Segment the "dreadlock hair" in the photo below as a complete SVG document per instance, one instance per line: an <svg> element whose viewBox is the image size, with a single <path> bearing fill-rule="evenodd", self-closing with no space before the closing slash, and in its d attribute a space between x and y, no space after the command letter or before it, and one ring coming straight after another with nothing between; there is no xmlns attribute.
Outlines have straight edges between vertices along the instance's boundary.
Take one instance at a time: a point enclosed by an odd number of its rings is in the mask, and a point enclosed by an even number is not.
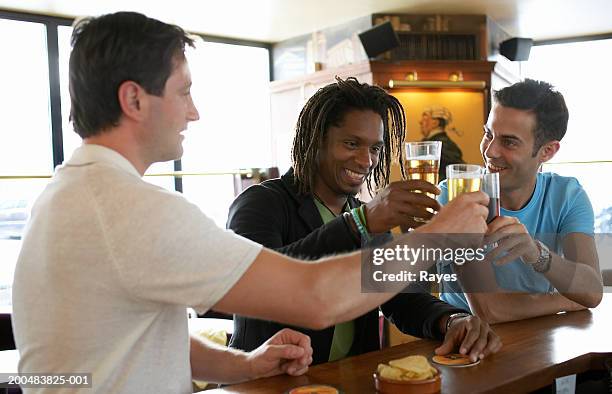
<svg viewBox="0 0 612 394"><path fill-rule="evenodd" d="M292 149L292 162L295 176L301 193L308 193L313 189L318 170L317 157L328 131L331 126L340 127L347 112L355 110L371 110L381 117L384 129L383 136L383 147L380 152L378 165L367 175L366 180L368 191L372 193L372 176L376 187L384 187L389 183L390 171L393 154L399 159L401 174L405 179L402 144L404 140L406 123L404 110L398 99L390 95L386 91L379 87L361 83L354 77L350 77L344 80L336 76L336 82L319 89L308 101L302 109L298 118Z"/></svg>

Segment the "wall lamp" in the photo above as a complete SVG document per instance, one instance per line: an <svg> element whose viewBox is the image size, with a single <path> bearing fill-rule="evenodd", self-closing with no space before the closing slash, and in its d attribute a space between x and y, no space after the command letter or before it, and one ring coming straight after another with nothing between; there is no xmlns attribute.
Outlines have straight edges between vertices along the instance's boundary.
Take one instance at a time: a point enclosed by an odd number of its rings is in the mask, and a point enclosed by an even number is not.
<svg viewBox="0 0 612 394"><path fill-rule="evenodd" d="M418 74L415 70L407 72L405 80L390 79L387 86L392 89L397 88L409 87L414 88L457 88L477 90L484 90L486 87L486 81L463 81L463 73L460 71L453 71L449 73L448 80L424 80L422 81L418 80Z"/></svg>
<svg viewBox="0 0 612 394"><path fill-rule="evenodd" d="M394 79L388 81L388 87L392 89L395 88L411 87L412 88L457 88L477 90L484 90L486 87L486 81L455 81L457 82L449 81L422 81L392 80Z"/></svg>

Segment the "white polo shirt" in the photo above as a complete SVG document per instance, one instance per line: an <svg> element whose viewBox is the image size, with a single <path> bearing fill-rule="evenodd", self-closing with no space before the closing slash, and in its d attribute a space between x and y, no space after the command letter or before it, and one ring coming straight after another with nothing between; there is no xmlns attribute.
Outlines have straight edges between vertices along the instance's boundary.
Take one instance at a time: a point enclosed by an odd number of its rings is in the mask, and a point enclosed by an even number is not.
<svg viewBox="0 0 612 394"><path fill-rule="evenodd" d="M261 246L218 227L195 206L181 196L145 182L128 160L115 151L98 145L85 145L77 149L68 163L60 167L33 207L16 268L13 289L13 320L15 339L21 356L19 372L57 373L80 372L93 374L93 393L183 393L192 392L186 307L191 306L201 313L209 309L237 282L261 250ZM26 394L42 391L38 389L25 389ZM75 392L65 388L54 392Z"/></svg>

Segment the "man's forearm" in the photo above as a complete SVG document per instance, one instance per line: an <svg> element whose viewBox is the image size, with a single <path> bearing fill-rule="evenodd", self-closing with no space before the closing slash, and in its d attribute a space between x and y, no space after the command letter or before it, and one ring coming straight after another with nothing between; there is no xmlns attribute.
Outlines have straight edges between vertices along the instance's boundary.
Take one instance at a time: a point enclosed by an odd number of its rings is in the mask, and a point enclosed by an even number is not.
<svg viewBox="0 0 612 394"><path fill-rule="evenodd" d="M459 267L455 267L463 286L468 289L465 294L472 313L491 324L501 322L518 320L557 313L561 311L574 311L586 308L558 293L553 294L508 292L497 285L492 267L488 264L474 263Z"/></svg>
<svg viewBox="0 0 612 394"><path fill-rule="evenodd" d="M587 308L575 302L568 299L559 293L547 294L507 293L466 293L466 297L473 313L481 318L491 324L524 319L553 314L564 311L575 311Z"/></svg>
<svg viewBox="0 0 612 394"><path fill-rule="evenodd" d="M551 265L549 270L543 274L559 292L570 300L578 303L586 307L594 307L598 305L601 300L603 289L601 281L601 276L589 265L568 260L556 254L551 253Z"/></svg>
<svg viewBox="0 0 612 394"><path fill-rule="evenodd" d="M203 380L209 382L230 384L231 383L236 383L256 378L251 373L251 369L247 359L247 354L239 350L231 349L197 337L190 336L190 359L192 375L192 379Z"/></svg>
<svg viewBox="0 0 612 394"><path fill-rule="evenodd" d="M427 270L434 261L419 261L415 264L410 264L406 262L391 260L377 266L372 263L368 249L362 249L362 255L356 254L342 258L335 258L339 261L331 262L321 261L317 268L317 272L313 272L312 278L314 285L313 294L321 295L320 303L318 307L319 311L325 311L331 320L330 325L355 318L373 309L387 301L395 294L404 290L409 282L380 282L377 287L366 292L362 292L362 275L366 275L365 281L372 277L374 271L379 270L383 273L396 273L402 271L418 276L420 271ZM398 246L416 249L423 248L432 242L433 236L414 233L406 235L401 235L386 244L381 248L392 249ZM369 260L363 262L360 270L356 270L354 265L356 256ZM353 296L346 297L347 293Z"/></svg>

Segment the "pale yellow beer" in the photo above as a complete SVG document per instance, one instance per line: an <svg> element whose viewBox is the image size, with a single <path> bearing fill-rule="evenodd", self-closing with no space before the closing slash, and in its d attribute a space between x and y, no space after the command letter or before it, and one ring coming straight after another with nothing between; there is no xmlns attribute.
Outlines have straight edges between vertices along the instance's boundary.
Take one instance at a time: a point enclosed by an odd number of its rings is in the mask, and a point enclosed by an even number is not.
<svg viewBox="0 0 612 394"><path fill-rule="evenodd" d="M446 167L447 179L448 201L452 200L462 193L466 193L479 191L481 188L482 175L484 171L482 166L470 164L453 164Z"/></svg>
<svg viewBox="0 0 612 394"><path fill-rule="evenodd" d="M407 178L410 180L424 180L434 185L437 185L439 180L439 159L435 159L435 157L429 156L424 156L420 157L417 157L406 160L406 168ZM427 193L430 197L435 198L435 194Z"/></svg>
<svg viewBox="0 0 612 394"><path fill-rule="evenodd" d="M406 151L405 168L408 180L424 180L434 185L438 185L439 175L438 175L442 141L419 141L417 142L409 142L405 144ZM428 221L414 216L415 221L423 223ZM434 200L437 196L431 193L426 194ZM434 213L431 208L426 208L429 212ZM415 192L421 192L416 189Z"/></svg>
<svg viewBox="0 0 612 394"><path fill-rule="evenodd" d="M448 192L448 201L452 200L460 194L465 193L479 191L481 187L481 177L472 177L470 178L448 178L447 182Z"/></svg>

